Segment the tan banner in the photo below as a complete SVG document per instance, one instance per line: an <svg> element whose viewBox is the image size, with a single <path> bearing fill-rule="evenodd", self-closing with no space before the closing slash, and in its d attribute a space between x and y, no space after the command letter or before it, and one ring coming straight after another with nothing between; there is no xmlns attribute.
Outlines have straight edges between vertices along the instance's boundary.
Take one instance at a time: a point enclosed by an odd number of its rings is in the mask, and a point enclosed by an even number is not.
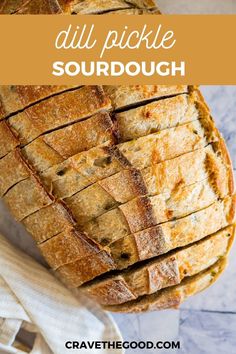
<svg viewBox="0 0 236 354"><path fill-rule="evenodd" d="M236 84L236 72L235 68L236 58L235 42L236 24L236 15L219 15L139 16L115 16L111 15L93 16L2 16L0 18L0 37L1 45L0 68L0 84L7 84L95 84L189 84Z"/></svg>

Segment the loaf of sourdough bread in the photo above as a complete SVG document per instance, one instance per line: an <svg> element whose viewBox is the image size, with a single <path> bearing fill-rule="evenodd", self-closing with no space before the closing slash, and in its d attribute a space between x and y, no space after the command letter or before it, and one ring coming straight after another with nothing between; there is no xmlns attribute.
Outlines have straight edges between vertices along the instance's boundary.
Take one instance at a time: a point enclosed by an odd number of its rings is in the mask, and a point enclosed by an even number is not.
<svg viewBox="0 0 236 354"><path fill-rule="evenodd" d="M110 311L133 312L162 309L178 306L184 299L211 285L225 267L227 256L234 237L235 196L231 162L224 142L214 123L209 110L198 88L194 86L180 85L92 86L0 86L0 195L17 221L22 222L34 239L46 260L57 276L68 286L89 296ZM4 1L0 6L0 13L11 14L43 13L50 14L155 14L160 13L152 0L91 0L54 0L32 1Z"/></svg>

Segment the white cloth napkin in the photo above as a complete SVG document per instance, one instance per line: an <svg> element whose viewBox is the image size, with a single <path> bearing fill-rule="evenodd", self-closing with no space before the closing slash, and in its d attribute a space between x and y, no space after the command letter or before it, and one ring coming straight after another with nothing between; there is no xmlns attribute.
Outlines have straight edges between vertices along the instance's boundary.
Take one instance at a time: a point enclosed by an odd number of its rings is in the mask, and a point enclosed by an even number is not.
<svg viewBox="0 0 236 354"><path fill-rule="evenodd" d="M0 353L25 353L25 352L14 348L13 343L18 332L22 326L28 330L36 333L36 339L31 354L63 354L73 352L73 350L67 350L64 344L68 341L122 341L121 335L116 325L108 313L107 313L90 301L86 301L81 297L76 297L68 290L46 269L28 256L17 250L0 234ZM105 354L109 353L122 354L122 350L93 349L89 350L81 349L80 353L98 353Z"/></svg>

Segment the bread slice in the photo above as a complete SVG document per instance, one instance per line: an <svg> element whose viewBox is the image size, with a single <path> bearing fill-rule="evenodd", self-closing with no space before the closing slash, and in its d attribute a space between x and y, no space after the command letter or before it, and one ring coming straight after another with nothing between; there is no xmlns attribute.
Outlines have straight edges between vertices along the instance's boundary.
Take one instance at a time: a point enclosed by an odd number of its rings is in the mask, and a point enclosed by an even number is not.
<svg viewBox="0 0 236 354"><path fill-rule="evenodd" d="M115 265L114 262L109 254L106 250L97 253L91 257L87 258L85 257L75 262L69 263L62 266L57 269L54 273L67 287L71 288L75 288L90 280L95 278L100 275L115 269Z"/></svg>
<svg viewBox="0 0 236 354"><path fill-rule="evenodd" d="M221 259L215 264L206 270L194 276L187 278L182 282L178 285L158 291L155 293L150 295L146 295L135 300L127 302L123 304L111 306L103 306L107 311L118 312L123 312L128 313L148 311L161 310L179 307L182 302L189 297L198 293L202 291L214 283L217 279L222 273L225 269L227 264L227 258Z"/></svg>
<svg viewBox="0 0 236 354"><path fill-rule="evenodd" d="M189 87L186 85L174 85L170 86L164 85L132 85L126 86L123 85L119 86L104 86L104 91L110 98L114 109L119 109L127 107L131 107L140 102L145 102L153 99L157 99L174 95L184 93L188 93Z"/></svg>
<svg viewBox="0 0 236 354"><path fill-rule="evenodd" d="M185 278L197 274L211 266L220 258L226 256L232 243L235 230L234 226L230 226L207 238L194 244L162 257L159 257L144 264L132 267L126 271L120 272L112 276L105 276L86 285L81 288L84 293L92 297L94 300L102 305L114 305L137 299L139 297L147 294L151 294L161 289L178 284Z"/></svg>
<svg viewBox="0 0 236 354"><path fill-rule="evenodd" d="M104 249L108 263L113 265L112 269L124 269L133 264L140 261L149 259L166 253L172 250L195 242L226 227L233 222L235 214L235 206L236 196L231 197L227 197L222 201L218 201L207 208L175 221L170 221L128 236L118 240L106 247ZM74 288L80 286L86 281L92 280L96 276L103 274L97 270L94 276L94 272L84 275L84 271L86 268L86 262L89 264L94 260L90 258L84 258L82 261L80 260L64 265L57 269L57 275L70 287Z"/></svg>
<svg viewBox="0 0 236 354"><path fill-rule="evenodd" d="M63 93L59 95L50 98L40 103L36 104L21 112L9 118L10 127L17 132L20 140L23 145L28 143L44 133L78 121L94 114L104 109L110 109L110 101L105 95L102 88L99 86L85 86L79 89Z"/></svg>
<svg viewBox="0 0 236 354"><path fill-rule="evenodd" d="M32 171L26 163L22 157L18 149L11 151L8 155L7 154L4 158L0 159L0 168L1 172L0 177L0 197L1 197L13 186L23 180L29 178L32 172Z"/></svg>
<svg viewBox="0 0 236 354"><path fill-rule="evenodd" d="M99 184L94 184L89 187L70 197L64 199L66 204L71 211L73 216L77 222L81 225L95 218L109 210L119 205L110 194L105 191Z"/></svg>
<svg viewBox="0 0 236 354"><path fill-rule="evenodd" d="M196 89L188 94L182 94L172 97L152 102L140 107L132 109L116 114L115 117L116 118L120 141L123 142L134 139L159 131L187 123L204 117L209 111L199 90Z"/></svg>
<svg viewBox="0 0 236 354"><path fill-rule="evenodd" d="M23 148L22 153L27 159L39 172L51 166L47 164L47 160L53 165L57 164L80 152L88 150L96 146L102 145L106 143L113 146L115 142L115 128L108 113L101 112L84 121L73 124L61 129L49 133L38 138Z"/></svg>
<svg viewBox="0 0 236 354"><path fill-rule="evenodd" d="M22 148L21 147L22 154L29 164L31 164L34 169L37 172L49 168L53 163L54 165L59 164L64 161L64 158L55 150L54 150L49 146L45 143L44 138L43 136L40 136L29 144ZM50 161L50 164L48 164L48 161Z"/></svg>
<svg viewBox="0 0 236 354"><path fill-rule="evenodd" d="M0 120L20 110L24 109L29 106L37 102L64 91L68 91L70 89L75 87L68 85L66 86L49 85L39 86L31 85L23 86L25 85L16 86L12 85L10 86L6 85L2 85L0 88L0 106L2 106L2 113L0 113ZM22 0L18 1L15 0L4 2L4 5L0 5L0 13L3 13L3 6L6 11L8 6L9 11L16 11L20 4L26 1Z"/></svg>
<svg viewBox="0 0 236 354"><path fill-rule="evenodd" d="M5 156L19 145L19 141L9 127L6 121L0 121L0 136L2 137L0 140L0 159ZM4 140L3 138L4 136Z"/></svg>
<svg viewBox="0 0 236 354"><path fill-rule="evenodd" d="M29 178L20 182L14 186L7 192L3 198L4 201L17 221L21 221L28 216L39 210L44 207L52 203L53 201L52 197L48 194L38 179L32 173Z"/></svg>
<svg viewBox="0 0 236 354"><path fill-rule="evenodd" d="M232 170L232 166L226 146L222 138L219 141L211 144L206 147L180 156L174 159L168 160L151 166L141 171L142 177L146 186L149 195L153 195L173 191L181 185L189 185L210 177L212 182L217 190L220 196L226 195L227 191L234 191L234 180ZM132 186L133 182L129 177L124 179L124 181L126 186ZM119 180L117 180L117 190L121 189L120 188ZM116 192L110 192L112 196ZM109 186L108 182L106 188L110 187ZM111 178L109 182L113 182Z"/></svg>
<svg viewBox="0 0 236 354"><path fill-rule="evenodd" d="M59 198L65 198L70 196L94 183L98 180L114 174L123 168L127 167L128 163L122 156L117 156L118 154L111 155L108 148L110 143L106 143L102 145L76 155L59 164L56 165L42 172L40 175L46 188L51 191Z"/></svg>
<svg viewBox="0 0 236 354"><path fill-rule="evenodd" d="M66 229L59 234L53 237L49 240L39 245L39 248L42 254L52 269L56 269L65 264L72 263L75 259L79 260L83 258L89 257L92 259L100 250L98 246L87 238L86 235L80 232L74 228L75 229Z"/></svg>
<svg viewBox="0 0 236 354"><path fill-rule="evenodd" d="M59 234L66 230L74 228L76 224L68 211L63 203L57 201L35 212L27 217L22 221L27 230L32 236L37 243L41 243L53 237L54 236Z"/></svg>
<svg viewBox="0 0 236 354"><path fill-rule="evenodd" d="M81 15L96 14L104 13L121 9L151 9L156 7L155 1L151 0L132 0L128 1L122 0L102 0L104 1L98 0L78 0L73 2L70 9L72 13L81 14Z"/></svg>

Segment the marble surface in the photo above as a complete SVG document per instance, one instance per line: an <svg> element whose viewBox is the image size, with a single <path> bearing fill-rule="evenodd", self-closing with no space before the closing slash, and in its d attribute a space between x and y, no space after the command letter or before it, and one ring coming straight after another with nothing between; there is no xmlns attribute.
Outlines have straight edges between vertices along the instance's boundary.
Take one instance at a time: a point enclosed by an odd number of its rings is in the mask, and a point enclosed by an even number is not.
<svg viewBox="0 0 236 354"><path fill-rule="evenodd" d="M195 0L157 0L158 5L161 11L165 14L236 14L236 1L234 0Z"/></svg>
<svg viewBox="0 0 236 354"><path fill-rule="evenodd" d="M172 310L135 315L128 315L114 314L113 316L123 334L125 340L145 341L150 340L154 342L158 340L181 340L181 350L158 350L158 353L211 354L236 354L236 280L236 243L234 243L229 259L229 265L226 271L216 283L210 288L186 301L179 310ZM230 151L234 168L236 172L236 86L203 86L201 89L210 108L217 124L227 143ZM15 222L0 202L0 232L4 234L15 244L29 254L41 262L43 262L29 235L28 236L23 227ZM127 350L127 354L136 353L134 354L146 353L153 354L157 351L147 350Z"/></svg>
<svg viewBox="0 0 236 354"><path fill-rule="evenodd" d="M203 311L185 310L181 310L180 317L180 325L179 338L182 344L182 348L177 352L181 354L236 354L236 316L235 314L220 312Z"/></svg>

